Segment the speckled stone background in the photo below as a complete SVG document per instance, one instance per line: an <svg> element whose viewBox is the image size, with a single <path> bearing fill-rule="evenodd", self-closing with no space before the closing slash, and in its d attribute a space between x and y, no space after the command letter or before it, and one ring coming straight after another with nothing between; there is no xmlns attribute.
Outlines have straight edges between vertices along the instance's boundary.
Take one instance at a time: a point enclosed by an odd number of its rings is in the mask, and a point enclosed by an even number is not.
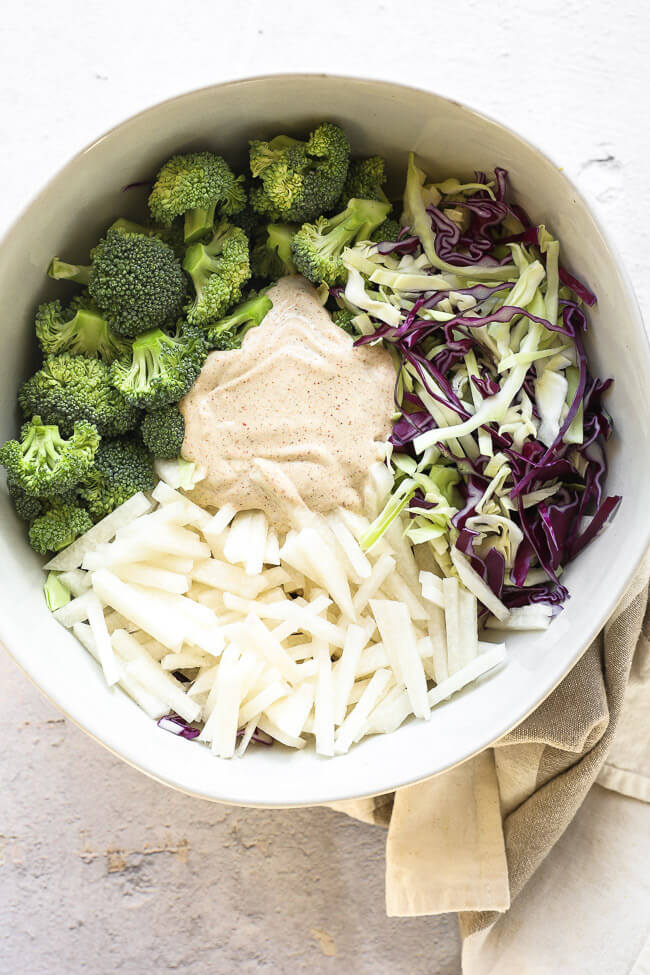
<svg viewBox="0 0 650 975"><path fill-rule="evenodd" d="M360 2L293 0L268 5L261 0L113 1L69 0L63 5L36 0L28 4L5 4L0 23L0 232L56 168L87 142L128 115L178 92L233 77L286 70L325 71L381 77L433 89L464 101L508 123L547 150L597 203L631 273L643 306L650 300L648 69L650 13L638 0L576 2L569 0L442 3L430 0ZM59 715L3 655L0 664L0 975L136 975L179 971L192 975L227 975L262 971L390 975L460 975L459 947L454 918L385 919L383 903L383 833L325 809L271 812L218 807L171 792L117 761Z"/></svg>

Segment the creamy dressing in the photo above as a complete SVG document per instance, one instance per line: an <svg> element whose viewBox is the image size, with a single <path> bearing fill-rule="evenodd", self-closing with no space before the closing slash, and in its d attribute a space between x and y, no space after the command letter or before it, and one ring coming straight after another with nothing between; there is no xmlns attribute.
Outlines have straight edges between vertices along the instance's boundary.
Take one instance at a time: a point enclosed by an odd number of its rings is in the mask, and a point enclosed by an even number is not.
<svg viewBox="0 0 650 975"><path fill-rule="evenodd" d="M262 509L277 526L285 528L294 522L296 509L305 506L323 514L340 506L360 511L369 467L384 456L384 445L391 432L395 370L389 353L380 346L353 347L353 338L336 326L322 305L314 288L303 278L295 276L282 278L267 292L274 305L260 325L248 331L240 350L210 353L193 388L179 404L186 426L182 457L203 465L208 474L191 492L196 503L220 507L229 502L238 509Z"/></svg>

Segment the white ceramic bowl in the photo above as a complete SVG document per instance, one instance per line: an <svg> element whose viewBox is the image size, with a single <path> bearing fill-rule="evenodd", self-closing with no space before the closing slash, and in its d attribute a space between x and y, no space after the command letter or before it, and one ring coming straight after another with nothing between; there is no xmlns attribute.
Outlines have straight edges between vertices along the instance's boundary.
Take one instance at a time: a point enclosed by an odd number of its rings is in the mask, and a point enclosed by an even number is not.
<svg viewBox="0 0 650 975"><path fill-rule="evenodd" d="M591 330L587 344L593 370L618 379L607 401L616 423L616 434L609 446L609 491L625 495L613 525L569 568L564 579L573 597L546 633L516 634L509 638L510 660L504 668L435 710L429 723L412 720L394 734L367 739L340 759L320 759L311 750L251 749L243 760L224 761L213 758L208 749L161 731L119 689L108 690L94 660L51 617L43 602L41 560L26 545L24 525L17 520L3 489L0 499L0 638L16 661L48 697L79 726L120 757L164 783L207 799L263 806L310 804L384 792L441 772L489 745L520 721L549 693L581 655L616 605L648 542L650 501L650 359L643 324L628 281L608 239L581 195L551 160L505 127L455 102L401 85L339 77L282 75L239 81L192 92L144 111L99 138L54 177L7 234L0 248L0 306L2 310L2 356L0 360L0 440L14 435L17 421L16 390L34 365L33 313L37 301L62 291L44 275L52 254L82 262L105 226L119 215L137 215L143 197L136 191L120 192L125 184L149 178L173 151L211 147L244 165L248 137L304 130L324 117L343 124L357 153L380 153L388 159L395 186L403 181L407 150L414 149L430 173L443 176L503 166L510 171L512 191L534 219L546 222L561 239L564 262L596 290L600 302L590 314Z"/></svg>

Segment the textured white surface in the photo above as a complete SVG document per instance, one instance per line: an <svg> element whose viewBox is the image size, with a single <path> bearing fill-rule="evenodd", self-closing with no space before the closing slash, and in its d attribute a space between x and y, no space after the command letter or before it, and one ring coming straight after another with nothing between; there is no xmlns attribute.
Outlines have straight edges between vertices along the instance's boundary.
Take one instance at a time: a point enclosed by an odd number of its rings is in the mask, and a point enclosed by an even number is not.
<svg viewBox="0 0 650 975"><path fill-rule="evenodd" d="M643 113L649 72L650 14L634 0L580 4L572 0L487 4L476 0L453 6L418 0L357 5L341 0L268 5L260 0L137 3L70 0L64 7L34 0L29 6L9 5L0 24L1 171L0 232L56 168L87 142L128 115L177 92L235 77L285 70L323 71L384 77L439 91L503 120L549 152L593 199L624 257L643 307L650 301L649 182L650 133ZM58 716L8 660L1 658L0 867L0 972L58 975L183 971L196 975L242 972L459 973L455 924L451 919L386 920L383 911L383 834L327 811L265 812L214 807L171 793L118 762Z"/></svg>

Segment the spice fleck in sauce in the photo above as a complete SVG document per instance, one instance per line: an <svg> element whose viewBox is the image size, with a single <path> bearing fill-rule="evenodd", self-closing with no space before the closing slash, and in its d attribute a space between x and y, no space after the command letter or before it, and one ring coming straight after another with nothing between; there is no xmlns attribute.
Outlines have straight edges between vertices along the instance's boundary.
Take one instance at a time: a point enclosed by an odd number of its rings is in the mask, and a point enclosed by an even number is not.
<svg viewBox="0 0 650 975"><path fill-rule="evenodd" d="M389 353L380 346L353 348L353 338L335 325L321 304L314 288L303 278L294 276L281 279L267 292L274 305L259 326L248 331L240 350L210 353L192 390L179 404L186 426L182 457L205 466L207 476L193 488L192 498L200 504L219 507L229 502L239 509L260 509L281 529L290 526L296 509L305 505L313 511L325 513L341 506L360 511L369 467L384 456L384 445L391 431L395 370Z"/></svg>

